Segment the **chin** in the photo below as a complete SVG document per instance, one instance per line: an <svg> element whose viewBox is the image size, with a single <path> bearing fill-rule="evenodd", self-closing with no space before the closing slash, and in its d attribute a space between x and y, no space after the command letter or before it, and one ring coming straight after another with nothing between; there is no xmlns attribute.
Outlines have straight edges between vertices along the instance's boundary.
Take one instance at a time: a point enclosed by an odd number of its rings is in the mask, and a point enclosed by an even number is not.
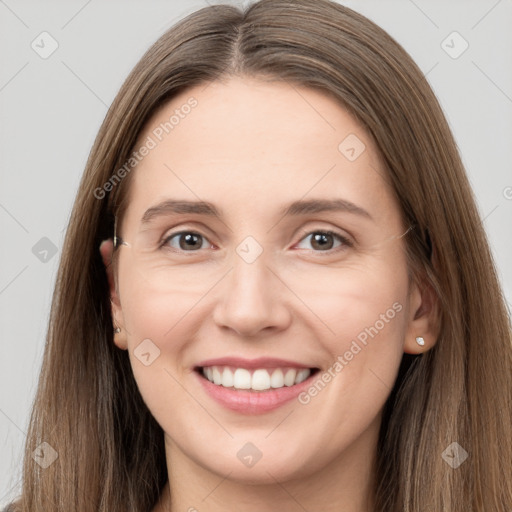
<svg viewBox="0 0 512 512"><path fill-rule="evenodd" d="M244 463L245 453L249 453L250 449L243 450L237 449L233 451L233 456L226 457L226 452L232 452L230 448L216 455L211 455L207 460L200 456L196 460L203 468L218 475L222 478L226 477L232 481L248 485L276 484L276 480L282 482L310 476L312 472L316 471L321 462L316 458L316 464L309 464L302 453L299 461L296 447L290 449L288 454L284 453L283 446L268 446L261 449L261 459ZM296 446L303 446L302 442L298 440ZM314 462L316 457L311 457Z"/></svg>

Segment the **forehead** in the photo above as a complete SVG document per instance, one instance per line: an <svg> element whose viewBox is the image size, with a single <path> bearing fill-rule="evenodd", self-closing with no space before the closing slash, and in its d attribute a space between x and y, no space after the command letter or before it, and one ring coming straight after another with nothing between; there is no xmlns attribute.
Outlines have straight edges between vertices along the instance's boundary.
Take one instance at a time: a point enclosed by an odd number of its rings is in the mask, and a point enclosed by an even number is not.
<svg viewBox="0 0 512 512"><path fill-rule="evenodd" d="M270 82L260 79L236 77L220 82L213 82L194 87L175 97L157 112L142 135L151 135L168 146L179 145L184 150L201 147L210 149L217 156L228 147L230 156L235 151L237 155L262 157L272 151L273 155L280 153L284 156L291 151L290 158L309 153L313 148L329 149L337 156L338 144L345 135L356 133L362 138L366 136L363 127L333 98L322 92L287 82ZM196 104L193 108L186 107L193 99Z"/></svg>
<svg viewBox="0 0 512 512"><path fill-rule="evenodd" d="M139 137L136 149L145 145L152 146L136 167L133 178L130 203L138 210L169 196L192 199L204 198L213 202L247 205L249 200L254 206L267 208L280 196L284 202L298 199L306 195L348 195L356 202L367 196L386 201L386 186L377 150L362 126L334 99L320 91L284 82L269 82L258 79L232 78L224 81L199 85L182 92L158 110Z"/></svg>

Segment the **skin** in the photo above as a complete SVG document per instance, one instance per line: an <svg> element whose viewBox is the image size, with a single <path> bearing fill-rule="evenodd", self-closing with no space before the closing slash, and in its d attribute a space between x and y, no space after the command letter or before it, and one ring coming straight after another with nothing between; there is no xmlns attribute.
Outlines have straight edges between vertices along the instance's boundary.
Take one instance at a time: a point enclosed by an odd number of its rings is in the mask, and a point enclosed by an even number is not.
<svg viewBox="0 0 512 512"><path fill-rule="evenodd" d="M126 245L120 246L117 276L108 265L114 323L122 329L113 339L119 349L128 350L135 378L147 406L164 430L169 481L154 511L291 511L312 510L355 512L372 511L375 456L382 409L394 384L403 352L418 354L431 349L437 338L436 304L430 289L409 281L402 234L406 231L375 146L359 123L331 98L316 90L240 77L190 88L159 109L140 137L137 147L193 95L199 103L133 170L129 205L119 230ZM328 384L306 405L294 400L273 411L257 415L246 415L223 408L206 394L192 369L201 360L232 355L250 359L262 356L290 359L327 371L365 328L374 325L396 303L403 306ZM209 201L224 211L224 218L189 213L162 217L143 227L140 222L145 210L167 198ZM348 212L325 212L298 216L278 214L291 200L344 198L369 211L371 219ZM172 242L176 252L159 250L158 242L181 229L200 233L199 248L180 249L178 235ZM348 134L355 134L365 145L365 150L351 162L337 148ZM251 235L264 250L254 262L248 264L235 250L246 237ZM133 354L137 346L148 337L161 353L148 367ZM351 248L335 238L328 238L327 251L307 234L332 229L354 242ZM236 453L249 441L263 454L252 468L241 463ZM112 241L107 240L99 247L106 266L111 261ZM425 338L425 346L416 344L416 335Z"/></svg>

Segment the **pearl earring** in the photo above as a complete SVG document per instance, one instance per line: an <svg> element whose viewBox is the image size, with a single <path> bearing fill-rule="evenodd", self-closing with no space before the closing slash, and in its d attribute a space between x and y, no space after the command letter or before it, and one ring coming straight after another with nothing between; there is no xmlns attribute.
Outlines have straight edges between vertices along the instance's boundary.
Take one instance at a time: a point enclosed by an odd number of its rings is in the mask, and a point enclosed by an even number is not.
<svg viewBox="0 0 512 512"><path fill-rule="evenodd" d="M420 346L424 346L425 342L423 337L416 337L416 341Z"/></svg>

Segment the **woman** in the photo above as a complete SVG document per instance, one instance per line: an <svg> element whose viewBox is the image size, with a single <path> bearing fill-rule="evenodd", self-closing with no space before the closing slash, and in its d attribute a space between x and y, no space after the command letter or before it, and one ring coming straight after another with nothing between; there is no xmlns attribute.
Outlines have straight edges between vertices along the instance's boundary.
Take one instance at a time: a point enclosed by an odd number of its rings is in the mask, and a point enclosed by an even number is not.
<svg viewBox="0 0 512 512"><path fill-rule="evenodd" d="M22 494L12 510L23 511L331 510L358 511L504 511L512 508L512 352L510 326L488 244L455 143L433 92L407 53L379 27L350 9L325 0L262 0L243 11L227 6L208 7L191 15L163 35L138 63L119 92L99 132L84 173L68 229L55 292L44 362L27 441Z"/></svg>

